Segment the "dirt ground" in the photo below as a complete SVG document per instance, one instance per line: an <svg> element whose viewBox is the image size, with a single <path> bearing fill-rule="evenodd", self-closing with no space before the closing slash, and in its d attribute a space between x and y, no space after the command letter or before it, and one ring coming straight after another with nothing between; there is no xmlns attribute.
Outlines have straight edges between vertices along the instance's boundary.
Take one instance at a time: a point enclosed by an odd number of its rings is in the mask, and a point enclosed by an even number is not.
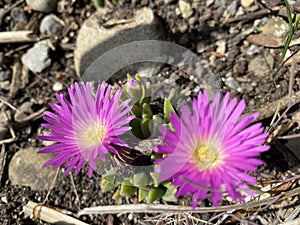
<svg viewBox="0 0 300 225"><path fill-rule="evenodd" d="M277 16L288 22L284 1L254 1L251 6L244 7L239 0L227 1L223 0L207 1L189 1L194 13L188 18L183 18L179 12L178 1L156 0L121 0L115 4L107 2L106 6L111 12L111 18L121 19L129 15L125 12L133 12L142 7L151 7L162 23L167 41L181 45L197 54L199 58L208 61L211 71L218 77L223 92L230 91L232 95L246 100L248 104L248 112L260 111L261 115L259 119L267 128L271 129L271 149L260 157L267 163L258 169L259 188L288 177L291 179L280 186L267 191L269 198L299 188L299 175L300 155L288 146L285 140L277 137L299 134L300 91L299 62L296 54L290 63L281 64L280 60L283 44L269 44L277 38L267 36L260 43L258 36L251 40L248 36L259 33L256 25ZM87 0L78 0L74 2L70 0L58 0L58 7L52 12L68 26L57 35L48 37L55 43L55 49L51 53L51 66L38 73L29 72L20 61L21 57L35 42L19 43L0 43L0 108L9 117L0 122L0 178L0 224L48 224L25 215L22 211L28 201L43 202L49 190L37 191L31 190L30 187L12 185L8 177L8 170L11 158L21 149L28 147L40 148L43 144L35 138L41 134L42 112L48 108L48 102L55 101L53 86L57 81L63 86L62 93L66 93L67 87L80 80L75 71L73 58L77 34L83 22L96 11L95 5ZM69 176L65 177L61 174L48 198L47 204L76 213L80 209L92 206L117 204L112 198L112 193L102 193L100 186L101 177L96 175L91 180L86 176L87 172L83 169L78 176L73 176L74 184ZM237 210L220 224L278 224L295 219L300 216L299 207L300 199L296 194L260 207L251 207L246 210ZM126 214L79 216L80 220L90 224L202 224L220 213L211 212L203 214L193 214L193 218L180 215ZM27 7L25 1L0 0L0 31L32 30L39 38L44 38L39 31L39 24L43 16L49 14L35 11ZM176 68L165 65L160 72L162 77L169 80L171 72L177 75L176 83L183 88L188 87L194 89L196 85L189 75ZM15 121L16 109L27 102L31 102L33 111L28 114L29 118L22 121ZM275 119L275 124L270 126L274 113L279 105L278 113L284 116ZM137 203L137 198L123 198L123 203ZM289 48L291 53L296 52L298 47L297 43ZM291 11L297 14L297 0ZM297 29L292 40L297 40L299 36ZM181 201L189 206L189 197ZM225 42L226 48L225 53L220 50ZM254 62L259 55L264 61ZM22 17L17 13L22 10L26 16ZM11 13L14 9L17 15L13 18ZM15 138L11 138L11 129L15 134ZM209 206L209 202L204 202L202 206ZM239 84L234 86L232 79ZM216 224L217 218L210 223ZM269 56L271 63L266 62ZM243 13L238 12L242 7ZM75 188L79 199L76 198Z"/></svg>

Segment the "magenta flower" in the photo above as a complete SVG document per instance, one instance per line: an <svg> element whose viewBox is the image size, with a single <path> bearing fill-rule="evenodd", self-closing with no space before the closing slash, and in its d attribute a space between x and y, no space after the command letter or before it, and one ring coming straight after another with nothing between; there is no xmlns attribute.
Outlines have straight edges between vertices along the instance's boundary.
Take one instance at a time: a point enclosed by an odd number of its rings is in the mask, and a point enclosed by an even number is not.
<svg viewBox="0 0 300 225"><path fill-rule="evenodd" d="M248 184L255 184L257 180L246 172L249 171L256 171L256 167L264 162L256 158L260 153L269 149L269 146L262 146L266 139L269 133L263 133L263 128L261 123L251 124L258 116L258 112L252 115L246 115L240 119L246 105L244 100L238 102L236 98L230 100L230 94L228 93L222 98L218 92L211 103L209 101L207 91L198 93L198 98L193 100L192 109L192 114L186 105L181 108L181 119L174 113L171 114L170 121L174 129L171 130L165 127L160 127L160 131L163 135L160 139L164 142L153 150L158 153L165 154L163 158L156 160L154 163L159 165L157 171L160 175L160 181L172 180L172 184L178 187L177 197L184 195L193 195L193 200L192 205L194 209L197 205L197 200L206 198L209 192L214 206L217 206L222 198L222 191L226 190L229 195L234 201L239 200L244 201L241 191L251 194Z"/></svg>
<svg viewBox="0 0 300 225"><path fill-rule="evenodd" d="M113 94L111 91L111 86L106 87L105 82L98 86L97 91L94 98L89 82L88 84L81 83L76 83L68 89L70 100L69 102L62 94L56 94L56 97L60 104L49 103L50 107L57 113L45 112L44 120L48 122L41 125L51 130L51 132L46 132L43 136L37 137L41 140L58 142L53 145L44 147L37 153L55 153L55 157L48 161L43 166L53 165L53 169L63 165L67 167L65 174L67 174L76 166L75 172L78 173L86 161L89 161L89 166L88 175L91 179L98 157L104 162L106 153L110 152L117 153L116 149L110 145L111 143L122 146L128 146L117 137L132 128L127 125L135 116L127 116L131 109L128 105L129 99L119 104L121 93L120 88Z"/></svg>

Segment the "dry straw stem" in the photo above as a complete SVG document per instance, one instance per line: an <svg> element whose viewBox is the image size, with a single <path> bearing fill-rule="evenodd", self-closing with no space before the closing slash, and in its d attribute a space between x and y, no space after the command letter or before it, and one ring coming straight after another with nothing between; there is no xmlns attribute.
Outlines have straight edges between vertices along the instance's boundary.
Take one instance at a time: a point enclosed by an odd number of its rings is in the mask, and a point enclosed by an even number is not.
<svg viewBox="0 0 300 225"><path fill-rule="evenodd" d="M198 207L193 210L190 206L165 205L159 204L134 204L122 205L102 206L92 207L83 209L78 212L78 216L89 214L107 214L130 213L185 213L189 212L190 213L198 213L221 212L235 210L246 209L251 208L258 207L269 204L282 199L300 194L300 187L291 190L280 194L279 195L260 200L254 200L245 204L236 204L217 207Z"/></svg>
<svg viewBox="0 0 300 225"><path fill-rule="evenodd" d="M35 34L34 35L32 31L25 30L23 31L8 31L0 32L0 44L11 43L32 42L34 42L38 40L37 36Z"/></svg>
<svg viewBox="0 0 300 225"><path fill-rule="evenodd" d="M85 223L79 220L67 215L60 212L56 210L43 205L39 205L39 203L35 203L31 201L29 201L23 210L25 214L35 218L35 219L39 219L45 221L49 223L62 224L70 224L83 225L87 225L87 223Z"/></svg>
<svg viewBox="0 0 300 225"><path fill-rule="evenodd" d="M279 225L299 225L300 223L300 217L294 220L285 222L278 224Z"/></svg>

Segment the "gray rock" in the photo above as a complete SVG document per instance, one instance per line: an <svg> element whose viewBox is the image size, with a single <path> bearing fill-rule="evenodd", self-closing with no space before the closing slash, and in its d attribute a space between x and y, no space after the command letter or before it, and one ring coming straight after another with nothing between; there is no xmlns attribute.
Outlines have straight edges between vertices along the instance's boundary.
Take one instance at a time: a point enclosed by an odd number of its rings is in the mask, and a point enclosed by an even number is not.
<svg viewBox="0 0 300 225"><path fill-rule="evenodd" d="M51 65L51 60L49 57L49 47L45 45L42 43L38 42L23 55L21 59L22 63L30 70L33 72L39 73L40 72L46 68Z"/></svg>
<svg viewBox="0 0 300 225"><path fill-rule="evenodd" d="M37 149L31 148L22 149L17 152L13 157L10 162L9 167L9 178L11 181L12 185L20 185L29 186L35 190L46 190L50 188L56 172L49 167L43 168L42 169L42 165L52 157L50 154L36 154Z"/></svg>
<svg viewBox="0 0 300 225"><path fill-rule="evenodd" d="M248 55L253 55L261 53L261 47L260 47L256 45L252 44L247 48L246 53Z"/></svg>
<svg viewBox="0 0 300 225"><path fill-rule="evenodd" d="M273 17L275 18L271 18L266 24L259 28L260 29L262 34L269 34L273 35L277 37L286 37L286 36L289 31L289 26L287 22L283 19L280 17Z"/></svg>
<svg viewBox="0 0 300 225"><path fill-rule="evenodd" d="M253 88L250 84L246 83L241 83L241 87L247 91L247 92L251 92L253 89Z"/></svg>
<svg viewBox="0 0 300 225"><path fill-rule="evenodd" d="M274 60L273 56L269 55L266 55L264 59L263 56L259 55L258 55L249 62L248 66L248 70L249 72L253 72L255 76L262 77L267 76L271 73L270 69L273 69L274 65Z"/></svg>
<svg viewBox="0 0 300 225"><path fill-rule="evenodd" d="M28 22L28 18L25 12L22 8L16 7L18 8L13 8L10 13L10 15L14 22L19 23L27 24L26 23Z"/></svg>
<svg viewBox="0 0 300 225"><path fill-rule="evenodd" d="M240 85L238 81L236 81L233 77L229 77L225 79L224 82L227 87L228 85L228 87L233 89L236 90L241 87L240 86Z"/></svg>
<svg viewBox="0 0 300 225"><path fill-rule="evenodd" d="M0 82L3 81L4 81L10 78L11 76L11 71L7 70L3 70L5 71L0 71Z"/></svg>
<svg viewBox="0 0 300 225"><path fill-rule="evenodd" d="M45 16L42 20L40 24L40 25L39 29L42 34L50 35L54 35L59 33L64 27L64 26L59 18L52 14Z"/></svg>
<svg viewBox="0 0 300 225"><path fill-rule="evenodd" d="M300 1L296 1L296 4L295 2L294 7L295 11L299 13L300 11Z"/></svg>
<svg viewBox="0 0 300 225"><path fill-rule="evenodd" d="M220 79L213 73L209 66L209 62L205 60L200 60L202 61L197 61L194 63L193 64L194 68L192 68L186 71L190 74L195 74L194 82L195 81L196 81L201 89L206 89L208 90L210 94L217 92L215 91L220 91L221 89Z"/></svg>
<svg viewBox="0 0 300 225"><path fill-rule="evenodd" d="M147 63L142 63L144 64L138 67L140 68L137 68L137 75L138 73L140 77L152 77L152 76L157 74L158 73L159 73L161 66L161 65L155 63L145 62Z"/></svg>
<svg viewBox="0 0 300 225"><path fill-rule="evenodd" d="M233 1L228 5L227 10L230 15L235 15L237 8L237 1Z"/></svg>
<svg viewBox="0 0 300 225"><path fill-rule="evenodd" d="M136 11L136 12L132 19L120 21L116 21L109 26L98 25L101 18L105 18L106 13L106 9L100 9L92 16L87 20L84 23L79 31L76 43L76 48L74 54L74 58L75 68L78 75L82 76L89 67L88 73L93 73L98 74L100 80L111 76L113 74L106 74L111 72L112 68L105 68L95 61L104 58L107 60L106 67L112 67L120 69L119 67L123 68L129 65L125 63L130 61L132 54L139 55L142 49L136 41L149 40L161 40L164 36L161 24L154 14L152 10L148 8L143 8ZM129 43L137 44L129 51L122 51L122 46ZM114 50L117 54L117 55L112 54ZM153 65L157 68L157 63ZM117 53L121 49L121 53ZM152 75L145 72L150 76Z"/></svg>
<svg viewBox="0 0 300 225"><path fill-rule="evenodd" d="M32 9L37 11L44 12L48 13L54 11L56 8L57 4L57 0L26 0L26 4L32 8Z"/></svg>

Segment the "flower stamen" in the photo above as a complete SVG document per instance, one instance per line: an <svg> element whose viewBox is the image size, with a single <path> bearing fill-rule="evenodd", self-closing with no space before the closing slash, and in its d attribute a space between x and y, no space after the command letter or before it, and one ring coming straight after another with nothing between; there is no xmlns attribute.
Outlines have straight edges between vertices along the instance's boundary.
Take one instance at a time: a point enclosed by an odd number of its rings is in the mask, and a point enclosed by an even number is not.
<svg viewBox="0 0 300 225"><path fill-rule="evenodd" d="M104 124L100 123L95 123L88 126L84 130L80 132L78 136L79 136L77 140L80 140L80 145L83 147L87 148L92 147L101 143L103 143L104 140L106 136L106 127Z"/></svg>
<svg viewBox="0 0 300 225"><path fill-rule="evenodd" d="M200 170L205 170L216 166L220 164L221 160L220 154L213 148L209 146L205 145L201 145L195 149L193 156L193 161L202 169Z"/></svg>

